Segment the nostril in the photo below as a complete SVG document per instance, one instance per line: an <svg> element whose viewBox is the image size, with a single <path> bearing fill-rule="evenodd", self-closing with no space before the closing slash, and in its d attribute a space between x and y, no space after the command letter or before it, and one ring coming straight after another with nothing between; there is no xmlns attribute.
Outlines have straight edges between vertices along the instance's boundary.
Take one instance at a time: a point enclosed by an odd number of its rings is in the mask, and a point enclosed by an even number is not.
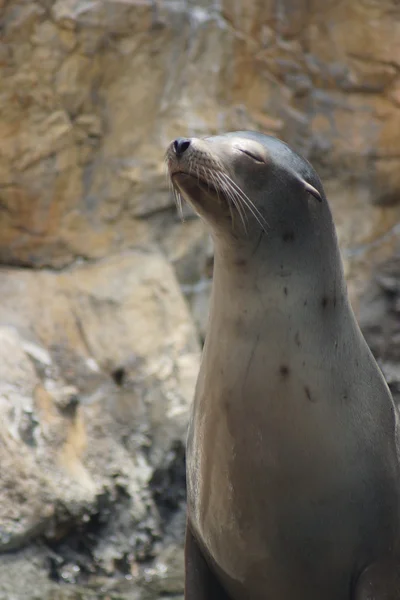
<svg viewBox="0 0 400 600"><path fill-rule="evenodd" d="M174 140L173 145L175 153L178 157L182 155L189 147L191 143L191 140L186 138L176 138L178 139Z"/></svg>

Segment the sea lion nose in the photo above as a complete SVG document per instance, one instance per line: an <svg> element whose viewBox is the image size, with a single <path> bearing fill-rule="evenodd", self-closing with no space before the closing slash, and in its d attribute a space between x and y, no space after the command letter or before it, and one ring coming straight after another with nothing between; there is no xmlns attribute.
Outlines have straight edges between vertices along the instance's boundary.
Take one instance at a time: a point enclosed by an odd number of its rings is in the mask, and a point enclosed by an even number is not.
<svg viewBox="0 0 400 600"><path fill-rule="evenodd" d="M191 143L191 140L186 138L180 138L182 137L175 139L173 143L173 147L176 155L178 157L182 156L184 153L189 147Z"/></svg>

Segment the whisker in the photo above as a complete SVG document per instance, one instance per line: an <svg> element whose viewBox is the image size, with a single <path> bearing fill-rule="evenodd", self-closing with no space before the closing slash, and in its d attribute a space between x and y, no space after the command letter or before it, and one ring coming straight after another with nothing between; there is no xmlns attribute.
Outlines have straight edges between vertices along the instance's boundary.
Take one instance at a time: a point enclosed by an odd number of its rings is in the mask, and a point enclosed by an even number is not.
<svg viewBox="0 0 400 600"><path fill-rule="evenodd" d="M240 202L233 192L231 188L222 178L220 173L216 171L215 176L224 193L229 201L233 204L236 209L238 213L246 233L247 235L247 228L246 224L247 216L243 209L243 208Z"/></svg>
<svg viewBox="0 0 400 600"><path fill-rule="evenodd" d="M195 162L191 156L188 157L188 172L198 179L198 183L206 183L210 192L210 185L215 189L219 202L221 191L226 197L233 225L235 226L234 222L235 212L238 214L244 229L247 235L248 213L251 213L261 227L265 232L268 225L264 217L252 200L250 199L240 187L227 173L220 168L210 168ZM183 208L183 201L181 193L174 185L168 177L180 218L184 223ZM165 156L165 165L168 171L168 158Z"/></svg>
<svg viewBox="0 0 400 600"><path fill-rule="evenodd" d="M175 188L174 189L174 196L177 209L181 222L185 222L184 213L183 215L182 197L179 191Z"/></svg>
<svg viewBox="0 0 400 600"><path fill-rule="evenodd" d="M165 174L167 178L169 190L174 200L179 215L182 221L184 221L183 215L181 198L179 193L173 184L169 173L168 164L168 159L165 155L164 162L164 168Z"/></svg>
<svg viewBox="0 0 400 600"><path fill-rule="evenodd" d="M219 192L219 188L222 187L222 192L225 192L224 186L220 183L219 179L217 176L217 172L210 169L207 169L208 174L210 178L212 181L214 188L216 191L218 199L220 202ZM231 202L229 202L229 196L228 198L228 206L232 222L232 223L233 228L235 228L235 224L234 213L233 211Z"/></svg>
<svg viewBox="0 0 400 600"><path fill-rule="evenodd" d="M252 214L264 231L267 231L265 229L268 225L264 217L255 205L250 199L236 183L225 173L221 171L221 174L223 177L236 193L237 197L245 204Z"/></svg>
<svg viewBox="0 0 400 600"><path fill-rule="evenodd" d="M219 201L219 191L217 186L216 185L215 178L213 173L212 170L206 167L202 167L202 170L204 174L204 181L207 183L208 191L210 191L210 185L214 185L213 186L217 194L218 199Z"/></svg>
<svg viewBox="0 0 400 600"><path fill-rule="evenodd" d="M264 222L265 226L267 224L262 214L251 200L239 186L225 173L223 175L232 187L236 194L238 198L240 198L251 211L254 217L256 217L260 224L260 220Z"/></svg>
<svg viewBox="0 0 400 600"><path fill-rule="evenodd" d="M175 186L172 181L170 177L168 175L168 181L170 193L172 193L179 217L182 222L184 222L185 221L183 211L182 201L182 197L179 191Z"/></svg>

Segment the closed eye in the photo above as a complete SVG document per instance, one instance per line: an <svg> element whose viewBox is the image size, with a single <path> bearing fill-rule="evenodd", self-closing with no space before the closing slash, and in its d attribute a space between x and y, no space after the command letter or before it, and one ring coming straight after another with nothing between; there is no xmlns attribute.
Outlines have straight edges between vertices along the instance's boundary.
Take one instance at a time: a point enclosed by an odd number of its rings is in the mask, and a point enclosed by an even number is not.
<svg viewBox="0 0 400 600"><path fill-rule="evenodd" d="M243 149L239 148L240 151L248 156L254 160L259 163L265 163L265 161L260 155L255 153L248 150Z"/></svg>

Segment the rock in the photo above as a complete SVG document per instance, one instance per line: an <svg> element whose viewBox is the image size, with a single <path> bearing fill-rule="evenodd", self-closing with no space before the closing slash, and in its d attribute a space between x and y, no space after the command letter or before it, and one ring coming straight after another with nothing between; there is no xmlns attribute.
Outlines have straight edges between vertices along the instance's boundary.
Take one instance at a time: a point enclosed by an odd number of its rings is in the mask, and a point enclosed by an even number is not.
<svg viewBox="0 0 400 600"><path fill-rule="evenodd" d="M183 588L182 583L184 579L184 573L183 568L184 560L182 547L171 545L161 552L152 567L143 569L142 578L142 584L145 589L148 590L149 594L153 593L155 597L168 595L168 597L183 594Z"/></svg>
<svg viewBox="0 0 400 600"><path fill-rule="evenodd" d="M182 289L190 305L194 321L199 332L202 341L204 342L207 330L209 310L210 294L211 294L212 280L207 278L204 278L195 284L191 285L182 285Z"/></svg>
<svg viewBox="0 0 400 600"><path fill-rule="evenodd" d="M181 288L189 304L193 318L201 339L204 340L207 328L209 300L211 288L213 267L213 246L212 241L202 221L198 218L188 220L170 228L170 232L167 238L160 241L167 257L174 267L181 284Z"/></svg>
<svg viewBox="0 0 400 600"><path fill-rule="evenodd" d="M374 277L369 284L360 304L359 321L370 347L381 367L396 402L400 404L400 255L398 254L379 266Z"/></svg>
<svg viewBox="0 0 400 600"><path fill-rule="evenodd" d="M2 7L3 45L0 65L2 80L0 130L0 206L2 211L0 257L5 264L64 266L79 257L96 258L156 239L157 231L151 225L154 215L170 213L164 233L174 238L173 202L163 172L163 155L168 141L176 134L202 135L239 127L258 128L281 136L312 160L332 191L331 201L346 223L363 221L371 226L368 232L344 243L351 272L354 259L361 287L368 281L372 271L354 258L353 246L368 246L393 230L399 218L400 178L397 132L400 128L398 42L396 23L399 7L394 0L347 7L331 2L314 8L286 0L277 8L273 4L261 7L255 0L215 3L203 0L187 4L52 0L46 12L39 2L11 1Z"/></svg>
<svg viewBox="0 0 400 600"><path fill-rule="evenodd" d="M184 447L189 409L198 368L199 349L194 329L171 268L159 252L150 249L133 251L92 264L80 263L63 272L2 269L0 275L2 298L0 309L0 436L1 484L0 551L23 548L32 539L42 539L41 555L47 558L46 572L51 578L68 583L87 581L89 574L108 576L123 571L123 565L148 560L171 516L184 509ZM167 499L176 476L176 502Z"/></svg>

